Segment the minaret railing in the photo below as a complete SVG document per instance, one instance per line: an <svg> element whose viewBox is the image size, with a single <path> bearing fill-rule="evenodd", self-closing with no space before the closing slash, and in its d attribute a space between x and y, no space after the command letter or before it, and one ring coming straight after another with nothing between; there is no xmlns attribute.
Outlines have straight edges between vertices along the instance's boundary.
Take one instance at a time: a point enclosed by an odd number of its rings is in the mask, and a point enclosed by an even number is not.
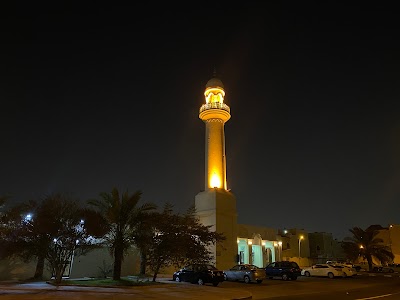
<svg viewBox="0 0 400 300"><path fill-rule="evenodd" d="M230 113L230 109L229 106L223 103L217 102L213 102L211 103L207 103L202 105L199 112L200 113L206 110L213 109L219 109L227 111L229 113Z"/></svg>

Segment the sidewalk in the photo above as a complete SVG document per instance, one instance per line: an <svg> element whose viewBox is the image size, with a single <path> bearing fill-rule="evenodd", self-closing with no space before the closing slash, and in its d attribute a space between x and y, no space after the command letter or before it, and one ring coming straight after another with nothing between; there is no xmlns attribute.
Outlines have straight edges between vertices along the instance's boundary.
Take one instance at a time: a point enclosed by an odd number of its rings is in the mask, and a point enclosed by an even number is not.
<svg viewBox="0 0 400 300"><path fill-rule="evenodd" d="M199 285L181 282L174 282L171 278L161 277L156 280L161 283L160 285L148 286L127 287L123 288L119 287L93 287L71 286L54 286L45 282L23 283L8 283L0 282L0 291L12 294L22 294L37 293L39 290L51 294L58 293L63 294L71 292L71 296L72 292L81 294L87 292L99 294L99 297L108 294L126 294L137 299L180 299L234 300L243 300L252 299L252 293L238 289L215 287L208 285L199 286ZM74 297L69 297L67 299L74 299ZM79 296L75 299L81 299ZM222 281L221 286L224 285Z"/></svg>

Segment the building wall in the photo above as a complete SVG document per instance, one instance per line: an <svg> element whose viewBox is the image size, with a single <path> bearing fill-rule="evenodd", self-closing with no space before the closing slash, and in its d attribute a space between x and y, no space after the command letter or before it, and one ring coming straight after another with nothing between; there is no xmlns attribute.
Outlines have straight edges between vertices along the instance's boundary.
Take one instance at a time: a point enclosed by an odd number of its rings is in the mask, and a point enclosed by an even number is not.
<svg viewBox="0 0 400 300"><path fill-rule="evenodd" d="M386 228L380 231L377 237L382 239L384 244L386 244L390 246L391 250L395 257L394 258L394 263L399 264L400 264L400 225L392 224Z"/></svg>
<svg viewBox="0 0 400 300"><path fill-rule="evenodd" d="M73 262L69 277L72 278L93 277L95 278L99 277L103 277L106 272L106 270L110 270L112 272L108 272L108 278L112 276L114 258L111 256L108 248L100 248L92 251L87 254L88 255L75 256ZM121 276L135 275L139 273L140 267L140 259L139 252L134 248L130 249L124 258L121 271Z"/></svg>
<svg viewBox="0 0 400 300"><path fill-rule="evenodd" d="M276 261L279 256L276 239L276 230L271 228L251 225L238 224L237 248L238 258L238 263L248 263L256 265L259 267L264 267L271 262Z"/></svg>
<svg viewBox="0 0 400 300"><path fill-rule="evenodd" d="M334 239L331 233L321 232L308 233L309 240L310 252L310 260L314 263L324 263L328 260L344 260L345 256L343 250L341 246L340 241Z"/></svg>
<svg viewBox="0 0 400 300"><path fill-rule="evenodd" d="M36 266L36 260L29 262L25 262L19 259L13 258L10 259L0 260L0 281L21 281L29 279L34 277ZM52 274L46 269L44 271L44 279L50 279Z"/></svg>
<svg viewBox="0 0 400 300"><path fill-rule="evenodd" d="M233 194L223 189L214 188L201 192L195 196L195 201L196 213L199 218L201 223L208 226L212 225L211 230L221 233L225 236L225 240L216 244L215 246L211 246L209 250L213 253L215 260L213 263L218 269L227 269L232 267L237 261L237 222L236 199Z"/></svg>

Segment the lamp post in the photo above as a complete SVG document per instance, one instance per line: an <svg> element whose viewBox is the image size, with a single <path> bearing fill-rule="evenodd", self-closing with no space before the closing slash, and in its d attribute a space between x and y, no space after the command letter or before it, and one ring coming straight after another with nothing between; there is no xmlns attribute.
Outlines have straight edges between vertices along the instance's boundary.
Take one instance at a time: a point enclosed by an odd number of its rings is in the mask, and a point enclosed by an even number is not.
<svg viewBox="0 0 400 300"><path fill-rule="evenodd" d="M389 227L388 234L389 232L389 243L391 252L393 253L392 246L391 231L391 230L393 227L392 223Z"/></svg>
<svg viewBox="0 0 400 300"><path fill-rule="evenodd" d="M304 236L302 235L300 236L299 237L299 262L300 264L301 250L301 242L304 238Z"/></svg>

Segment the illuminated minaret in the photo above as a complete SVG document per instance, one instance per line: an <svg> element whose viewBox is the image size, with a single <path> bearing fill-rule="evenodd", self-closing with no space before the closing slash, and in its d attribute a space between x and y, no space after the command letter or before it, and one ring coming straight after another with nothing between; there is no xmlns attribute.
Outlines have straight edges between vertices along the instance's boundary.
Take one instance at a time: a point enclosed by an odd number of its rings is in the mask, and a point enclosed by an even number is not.
<svg viewBox="0 0 400 300"><path fill-rule="evenodd" d="M226 172L225 140L224 125L231 118L229 106L224 103L225 94L223 82L215 75L207 82L204 94L205 98L205 102L201 107L199 111L199 117L205 124L206 129L205 140L205 190L197 194L195 198L196 211L201 223L208 226L211 225L211 230L224 234L226 240L214 246L210 249L214 256L216 268L224 269L228 268L237 263L238 246L237 245L237 222L236 199L232 192L227 189Z"/></svg>
<svg viewBox="0 0 400 300"><path fill-rule="evenodd" d="M223 84L215 75L207 82L204 94L206 103L202 105L200 109L199 118L205 122L206 126L205 155L205 191L209 188L222 188L227 190L226 175L225 137L224 132L224 125L230 118L230 108L224 102L225 93Z"/></svg>

